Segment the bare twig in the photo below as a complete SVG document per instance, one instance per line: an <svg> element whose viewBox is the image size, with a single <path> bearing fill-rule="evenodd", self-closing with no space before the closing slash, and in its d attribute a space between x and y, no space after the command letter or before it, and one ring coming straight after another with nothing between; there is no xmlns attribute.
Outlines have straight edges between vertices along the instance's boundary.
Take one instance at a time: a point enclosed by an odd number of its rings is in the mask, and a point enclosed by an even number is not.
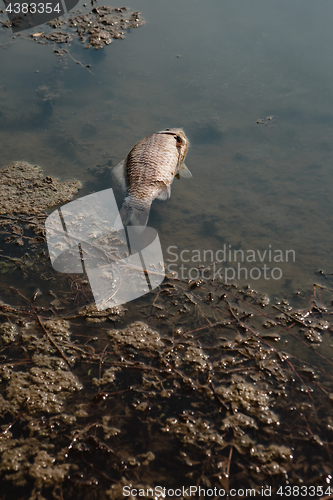
<svg viewBox="0 0 333 500"><path fill-rule="evenodd" d="M81 63L81 62L77 60L71 55L67 49L63 49L63 51L69 55L71 59L82 67L84 68L90 73L95 76L93 72L86 66Z"/></svg>

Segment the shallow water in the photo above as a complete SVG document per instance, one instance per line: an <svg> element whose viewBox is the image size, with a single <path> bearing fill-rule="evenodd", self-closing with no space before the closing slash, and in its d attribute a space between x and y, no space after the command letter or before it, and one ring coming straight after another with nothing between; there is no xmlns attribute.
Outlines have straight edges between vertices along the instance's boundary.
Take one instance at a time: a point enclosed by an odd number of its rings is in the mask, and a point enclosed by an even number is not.
<svg viewBox="0 0 333 500"><path fill-rule="evenodd" d="M25 39L33 30L24 32L13 41L8 29L1 29L1 43L14 43L1 50L2 66L1 86L7 89L0 94L3 116L1 123L2 152L1 167L19 158L40 164L46 172L63 177L76 176L87 183L83 194L92 190L88 168L111 160L115 166L141 137L165 127L183 126L192 144L187 161L194 179L174 181L172 197L167 203L154 202L149 224L158 229L167 262L177 259L166 250L176 244L179 266L181 250L204 250L237 249L267 252L264 263L271 269L275 266L282 270L264 274L258 255L254 263L245 263L246 270L235 274L235 278L253 285L272 294L305 290L314 282L317 268L330 272L331 224L331 199L330 195L333 115L331 90L332 36L329 24L331 3L283 2L278 7L261 1L232 3L171 2L167 4L138 1L126 4L141 11L148 23L101 50L86 50L80 42L74 42L68 48L72 56L84 64L90 64L93 75L67 56L60 58L53 54L53 44L43 45ZM268 249L281 251L294 250L295 260L269 265ZM43 102L43 86L55 96L51 102ZM237 263L229 259L221 265L237 269ZM198 263L183 263L186 267L185 275ZM275 117L266 123L256 123L268 116Z"/></svg>
<svg viewBox="0 0 333 500"><path fill-rule="evenodd" d="M82 67L67 55L56 57L53 43L42 45L31 39L30 34L44 30L38 27L13 38L10 30L0 27L0 168L16 160L23 160L40 165L46 174L66 179L75 177L84 184L79 196L113 186L120 204L122 195L109 176L96 177L88 170L98 165L116 165L140 138L163 128L183 127L191 143L186 163L193 175L192 179L175 180L170 201L153 203L149 224L158 230L166 264L174 264L170 269L179 273L183 264L183 278L196 278L198 264L207 265L219 260L214 270L220 269L225 281L225 267L229 268L228 277L235 277L240 287L246 284L269 295L272 301L285 296L297 306L296 290L309 300L313 283L332 284L318 270L331 273L332 222L331 169L333 145L332 49L333 33L331 29L332 3L292 0L272 4L261 0L229 2L187 0L162 2L130 0L125 5L142 12L147 24L126 34L125 40L116 40L102 50L85 49L81 42L75 40L66 48L73 58L89 68ZM302 359L308 359L311 348L291 339L288 349ZM331 330L325 334L319 353L331 357ZM136 318L131 305L130 314ZM242 269L237 277L238 264Z"/></svg>

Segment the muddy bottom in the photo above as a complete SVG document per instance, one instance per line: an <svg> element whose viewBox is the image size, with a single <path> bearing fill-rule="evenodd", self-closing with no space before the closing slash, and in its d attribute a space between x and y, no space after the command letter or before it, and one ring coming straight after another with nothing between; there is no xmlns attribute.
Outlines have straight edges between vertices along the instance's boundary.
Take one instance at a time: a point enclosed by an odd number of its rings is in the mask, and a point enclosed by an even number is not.
<svg viewBox="0 0 333 500"><path fill-rule="evenodd" d="M263 486L275 496L281 487L302 487L312 498L329 497L332 472L333 402L332 351L333 308L332 304L333 284L329 275L325 285L316 285L310 300L299 293L271 304L268 296L237 284L226 285L218 281L186 281L167 277L161 285L147 295L123 306L98 311L95 306L86 274L58 273L52 269L48 256L43 227L47 208L72 197L79 187L78 181L61 182L44 176L38 167L16 162L0 171L0 186L9 193L0 211L0 438L0 485L3 499L110 499L135 498L134 490L144 490L146 498L157 498L159 491L149 489L159 486L166 488L168 498L187 498L186 493L174 492L178 488L200 487L209 496L225 496L233 488L251 488L259 497ZM43 201L31 215L29 203L31 196ZM12 196L16 207L8 205Z"/></svg>
<svg viewBox="0 0 333 500"><path fill-rule="evenodd" d="M287 300L272 306L267 297L247 288L223 285L217 282L190 283L169 279L147 296L121 307L99 311L94 306L88 281L84 275L66 275L53 271L45 255L31 266L18 258L10 274L4 272L0 288L1 376L1 439L0 480L3 499L89 499L121 499L132 488L147 490L159 485L171 489L193 486L227 492L232 488L252 488L259 494L263 485L275 491L282 485L328 487L331 475L333 422L332 414L333 378L331 374L332 290L319 288L311 303L298 298L300 308L292 308ZM297 347L300 356L292 355ZM147 498L156 498L154 491Z"/></svg>

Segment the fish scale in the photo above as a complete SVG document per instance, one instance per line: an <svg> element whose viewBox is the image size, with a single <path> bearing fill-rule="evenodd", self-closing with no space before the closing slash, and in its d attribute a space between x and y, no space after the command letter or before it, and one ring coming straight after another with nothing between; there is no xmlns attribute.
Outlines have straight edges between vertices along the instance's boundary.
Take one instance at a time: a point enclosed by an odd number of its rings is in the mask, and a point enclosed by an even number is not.
<svg viewBox="0 0 333 500"><path fill-rule="evenodd" d="M124 160L113 169L113 175L120 184L125 192L126 196L120 212L121 217L124 225L134 225L145 226L148 220L151 204L155 197L164 200L171 196L171 185L175 176L192 177L184 162L189 144L183 129L167 129L147 136L135 145Z"/></svg>
<svg viewBox="0 0 333 500"><path fill-rule="evenodd" d="M156 134L147 137L144 144L140 144L142 141L132 149L127 158L127 168L126 173L130 193L144 199L150 198L152 194L150 190L155 190L157 184L164 183L164 188L171 184L176 171L179 158L179 152L173 148L175 142L174 138L169 136L165 138ZM139 166L146 165L144 169Z"/></svg>

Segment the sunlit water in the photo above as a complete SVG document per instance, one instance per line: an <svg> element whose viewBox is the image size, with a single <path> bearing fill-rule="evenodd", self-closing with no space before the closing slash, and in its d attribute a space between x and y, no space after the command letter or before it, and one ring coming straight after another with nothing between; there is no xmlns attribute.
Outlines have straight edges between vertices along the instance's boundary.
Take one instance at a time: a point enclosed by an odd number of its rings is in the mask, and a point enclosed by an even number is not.
<svg viewBox="0 0 333 500"><path fill-rule="evenodd" d="M86 49L78 39L65 47L71 55L56 56L53 42L44 45L32 40L31 34L44 30L43 25L13 38L11 30L0 27L0 168L20 159L40 165L46 174L65 179L75 177L84 184L78 196L113 187L120 204L123 196L109 175L97 177L89 170L97 166L115 166L142 137L165 128L183 127L191 143L186 163L193 175L192 179L174 180L170 201L153 203L148 225L157 229L162 245L165 263L182 278L197 278L197 266L215 264L209 269L223 280L234 277L241 286L246 284L268 295L273 302L284 297L298 307L307 306L315 282L333 287L318 271L333 272L331 260L333 211L332 202L333 60L332 1L282 0L276 3L259 0L246 1L192 0L126 0L125 5L142 12L147 25L127 32L125 40L116 40L102 50ZM286 327L276 348L329 371L332 347L331 331L320 332L323 341L315 353ZM38 285L43 289L42 303L51 284L37 277L34 283L23 282L26 296L32 297ZM5 299L6 285L22 286L19 272L3 276L0 300ZM137 312L144 302L143 298L131 304L123 323L135 321ZM82 336L96 335L99 326L88 323L79 330ZM21 247L7 244L6 252L20 253ZM161 333L169 329L169 323L161 321ZM257 314L266 314L258 305ZM47 92L50 101L43 100Z"/></svg>
<svg viewBox="0 0 333 500"><path fill-rule="evenodd" d="M189 0L161 2L135 0L126 2L127 6L141 11L147 23L101 50L85 49L79 40L66 47L73 58L90 67L91 73L68 56L58 57L53 53L54 44L42 45L32 41L30 35L44 27L24 32L13 40L11 30L1 28L1 154L0 167L17 159L40 164L46 173L64 178L75 177L86 183L80 195L114 186L119 202L123 196L108 177L107 185L89 174L88 169L97 165L117 164L138 140L151 133L167 127L183 127L191 142L186 164L194 175L192 179L175 180L170 201L153 203L149 224L158 230L167 264L180 275L183 264L183 278L197 277L196 266L222 260L215 267L216 276L228 277L270 294L272 298L299 291L308 294L314 282L319 280L315 273L319 268L331 273L332 219L331 174L333 113L332 91L332 23L333 7L331 2L283 1L276 4L259 1L218 2ZM55 95L51 105L44 102L40 87Z"/></svg>

